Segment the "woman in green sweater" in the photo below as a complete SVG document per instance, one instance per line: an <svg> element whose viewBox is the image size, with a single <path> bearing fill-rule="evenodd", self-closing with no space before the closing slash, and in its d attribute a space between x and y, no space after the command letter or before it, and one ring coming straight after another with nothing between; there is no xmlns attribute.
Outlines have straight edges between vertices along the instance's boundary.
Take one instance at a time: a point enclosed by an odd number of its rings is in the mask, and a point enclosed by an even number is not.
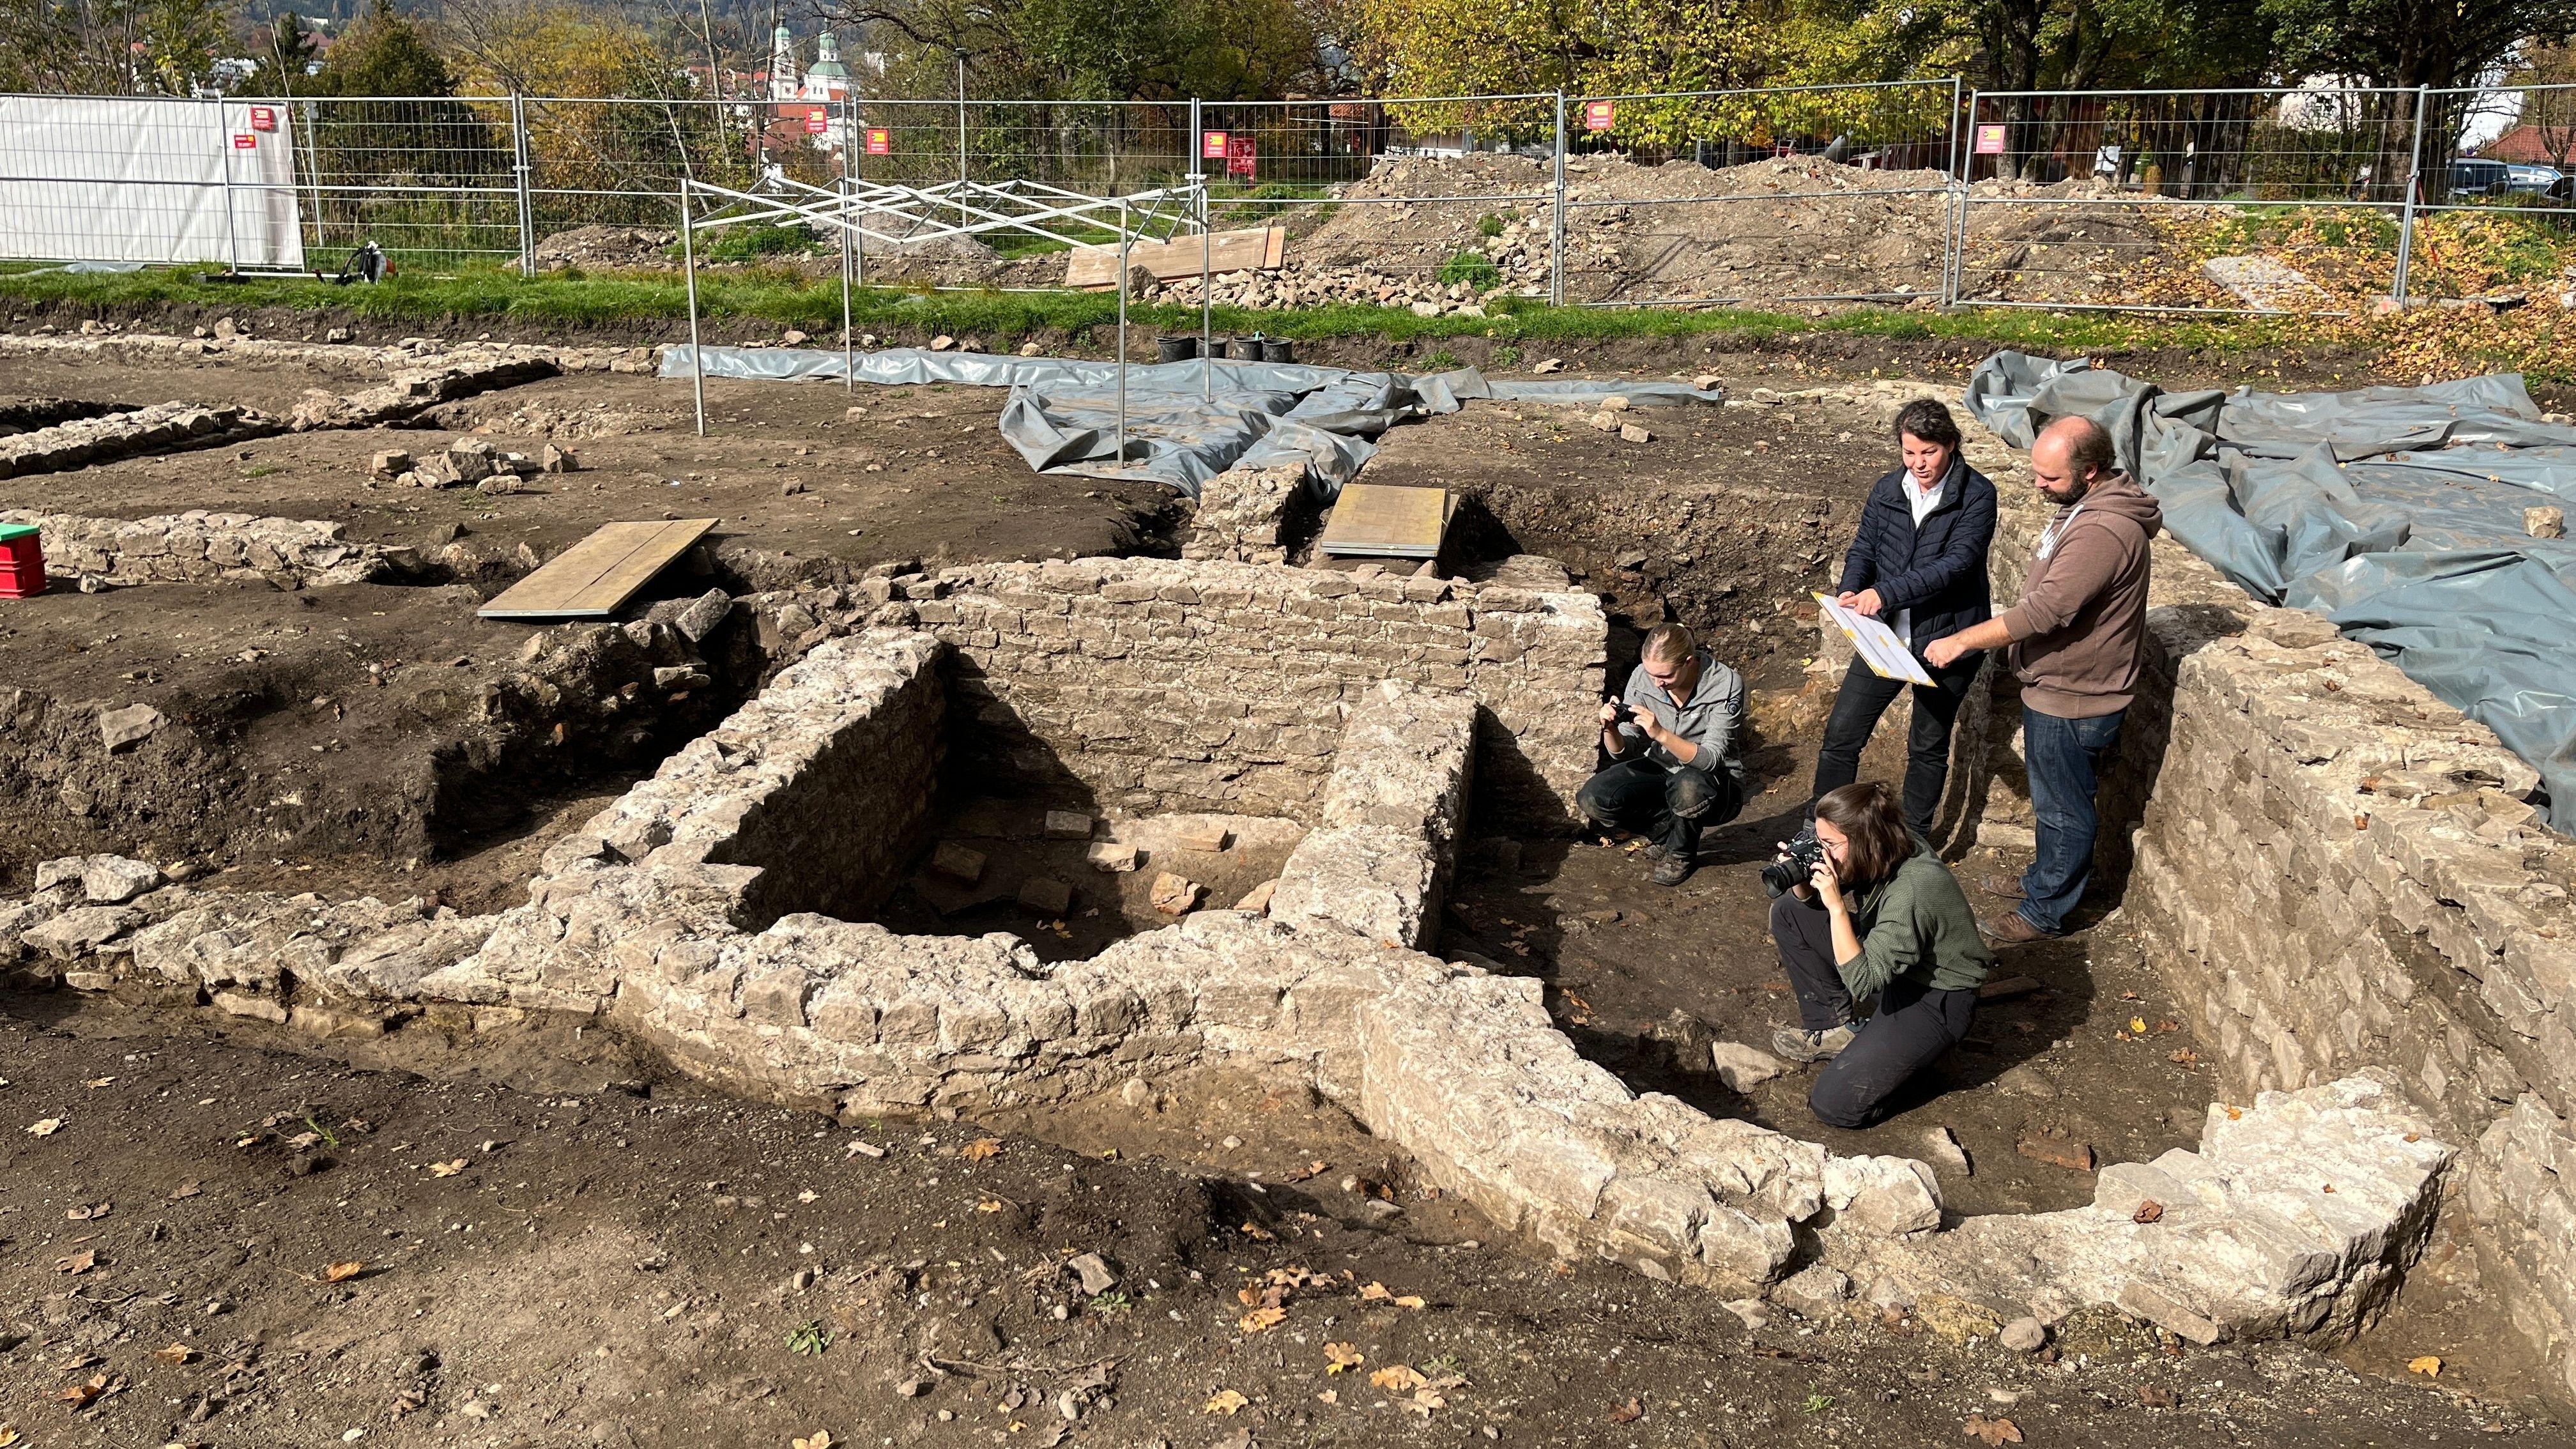
<svg viewBox="0 0 2576 1449"><path fill-rule="evenodd" d="M1995 959L1954 876L1906 826L1897 797L1881 782L1862 782L1831 790L1817 802L1815 830L1823 854L1808 884L1778 898L1771 911L1772 932L1801 1011L1802 1025L1775 1033L1774 1048L1794 1061L1832 1060L1811 1091L1810 1106L1820 1120L1846 1129L1868 1126L1887 1116L1887 1102L1900 1086L1966 1036L1981 986ZM1854 1025L1855 1003L1876 996L1878 1006L1866 1023Z"/></svg>

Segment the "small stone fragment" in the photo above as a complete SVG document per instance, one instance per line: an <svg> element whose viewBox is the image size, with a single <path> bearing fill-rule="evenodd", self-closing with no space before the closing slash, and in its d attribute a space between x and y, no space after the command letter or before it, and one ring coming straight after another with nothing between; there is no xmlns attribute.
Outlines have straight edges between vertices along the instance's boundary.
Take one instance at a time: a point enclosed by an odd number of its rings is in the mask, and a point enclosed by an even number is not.
<svg viewBox="0 0 2576 1449"><path fill-rule="evenodd" d="M370 475L379 481L392 482L404 473L412 470L414 463L412 455L406 450L386 450L373 453L370 463Z"/></svg>
<svg viewBox="0 0 2576 1449"><path fill-rule="evenodd" d="M942 842L935 848L930 867L935 871L969 884L979 882L986 863L986 855L953 842Z"/></svg>
<svg viewBox="0 0 2576 1449"><path fill-rule="evenodd" d="M1588 424L1596 430L1606 432L1618 431L1620 425L1616 415L1606 411L1596 411L1587 418Z"/></svg>
<svg viewBox="0 0 2576 1449"><path fill-rule="evenodd" d="M216 1007L230 1015L260 1019L283 1025L289 1016L285 1006L273 998L222 990L213 994L212 1001Z"/></svg>
<svg viewBox="0 0 2576 1449"><path fill-rule="evenodd" d="M1729 1089L1740 1094L1748 1092L1755 1086L1779 1076L1785 1068L1776 1058L1749 1045L1728 1041L1712 1042L1710 1048L1714 1069Z"/></svg>
<svg viewBox="0 0 2576 1449"><path fill-rule="evenodd" d="M2038 1352L2047 1343L2047 1331L2036 1317L2024 1316L2006 1323L1998 1338L2003 1347L2014 1352L2026 1354Z"/></svg>
<svg viewBox="0 0 2576 1449"><path fill-rule="evenodd" d="M1930 1128L1925 1137L1925 1158L1938 1167L1962 1176L1972 1175L1972 1167L1968 1157L1952 1130L1943 1125Z"/></svg>
<svg viewBox="0 0 2576 1449"><path fill-rule="evenodd" d="M155 888L162 883L162 874L157 868L143 861L112 855L95 855L86 859L81 875L84 894L89 901L100 904L120 904Z"/></svg>
<svg viewBox="0 0 2576 1449"><path fill-rule="evenodd" d="M1757 1298L1724 1301L1721 1306L1741 1320L1748 1332L1759 1331L1771 1322L1769 1306Z"/></svg>
<svg viewBox="0 0 2576 1449"><path fill-rule="evenodd" d="M1164 914L1177 916L1188 912L1196 907L1205 894L1205 887L1171 872L1159 874L1151 887L1150 899L1156 910Z"/></svg>
<svg viewBox="0 0 2576 1449"><path fill-rule="evenodd" d="M138 704L118 709L102 710L97 717L105 748L113 754L139 743L155 732L165 721L164 716L149 705Z"/></svg>
<svg viewBox="0 0 2576 1449"><path fill-rule="evenodd" d="M580 466L576 454L550 442L543 450L541 467L544 472L551 474L569 473L578 470Z"/></svg>
<svg viewBox="0 0 2576 1449"><path fill-rule="evenodd" d="M2034 1134L2024 1134L2017 1143L2016 1149L2021 1155L2042 1162L2076 1171L2091 1172L2095 1166L2095 1154L2088 1144Z"/></svg>
<svg viewBox="0 0 2576 1449"><path fill-rule="evenodd" d="M1068 884L1045 877L1031 877L1023 882L1017 894L1019 904L1043 916L1060 917L1066 913L1071 903L1073 891Z"/></svg>
<svg viewBox="0 0 2576 1449"><path fill-rule="evenodd" d="M1102 842L1091 845L1086 852L1086 859L1094 868L1106 872L1133 872L1141 865L1142 853L1136 846L1111 842Z"/></svg>
<svg viewBox="0 0 2576 1449"><path fill-rule="evenodd" d="M1618 430L1621 438L1625 442L1642 444L1653 441L1653 436L1649 430L1639 425L1631 423L1620 425Z"/></svg>
<svg viewBox="0 0 2576 1449"><path fill-rule="evenodd" d="M1771 1295L1774 1301L1810 1319L1820 1319L1838 1311L1842 1303L1852 1295L1851 1282L1844 1274L1822 1263L1814 1263L1773 1287Z"/></svg>
<svg viewBox="0 0 2576 1449"><path fill-rule="evenodd" d="M1267 914L1278 884L1277 880L1273 879L1258 884L1237 902L1234 909L1255 914Z"/></svg>
<svg viewBox="0 0 2576 1449"><path fill-rule="evenodd" d="M1118 1277L1098 1253L1084 1253L1067 1261L1065 1267L1079 1279L1081 1290L1086 1296L1096 1296L1109 1291L1117 1285Z"/></svg>
<svg viewBox="0 0 2576 1449"><path fill-rule="evenodd" d="M1205 853L1216 853L1224 851L1231 839L1230 832L1220 826L1194 825L1178 829L1173 838L1176 848Z"/></svg>
<svg viewBox="0 0 2576 1449"><path fill-rule="evenodd" d="M2544 505L2528 507L2524 510L2524 525L2527 536L2543 539L2559 539L2565 537L2565 516L2562 507Z"/></svg>
<svg viewBox="0 0 2576 1449"><path fill-rule="evenodd" d="M1050 810L1045 813L1043 831L1046 838L1058 840L1088 840L1094 828L1094 819L1089 814L1071 811Z"/></svg>

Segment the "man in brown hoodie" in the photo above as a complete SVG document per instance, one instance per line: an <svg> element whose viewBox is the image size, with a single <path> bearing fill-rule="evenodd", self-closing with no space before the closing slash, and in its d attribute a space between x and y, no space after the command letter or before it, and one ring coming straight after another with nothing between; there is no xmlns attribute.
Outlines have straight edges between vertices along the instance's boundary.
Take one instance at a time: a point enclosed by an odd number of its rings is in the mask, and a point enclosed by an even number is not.
<svg viewBox="0 0 2576 1449"><path fill-rule="evenodd" d="M1999 945L2061 936L2088 883L2098 822L2094 796L2100 760L2114 747L2138 677L2149 581L2149 543L2160 525L2160 507L2117 467L2109 434L2085 417L2066 417L2047 425L2029 453L2037 487L2058 509L2038 545L2018 604L2001 615L1926 646L1925 659L1937 669L1970 651L2009 646L2008 662L2022 685L2025 759L2036 823L2036 858L2017 884L2002 890L2021 897L2017 909L1983 928Z"/></svg>

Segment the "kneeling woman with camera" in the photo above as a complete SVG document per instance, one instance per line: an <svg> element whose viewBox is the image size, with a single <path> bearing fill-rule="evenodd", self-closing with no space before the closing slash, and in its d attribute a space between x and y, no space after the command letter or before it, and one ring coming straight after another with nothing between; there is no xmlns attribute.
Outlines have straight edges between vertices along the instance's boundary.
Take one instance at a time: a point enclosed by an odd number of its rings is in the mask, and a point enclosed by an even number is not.
<svg viewBox="0 0 2576 1449"><path fill-rule="evenodd" d="M1866 781L1829 790L1816 804L1817 854L1807 880L1774 901L1769 922L1800 1010L1802 1026L1782 1029L1773 1038L1779 1054L1803 1062L1831 1059L1810 1093L1812 1111L1829 1125L1855 1129L1880 1121L1896 1089L1965 1037L1980 987L1996 959L1980 935L1974 913L1950 870L1908 831L1899 802L1884 784ZM1866 1023L1854 1024L1855 1003L1875 995L1878 1007Z"/></svg>

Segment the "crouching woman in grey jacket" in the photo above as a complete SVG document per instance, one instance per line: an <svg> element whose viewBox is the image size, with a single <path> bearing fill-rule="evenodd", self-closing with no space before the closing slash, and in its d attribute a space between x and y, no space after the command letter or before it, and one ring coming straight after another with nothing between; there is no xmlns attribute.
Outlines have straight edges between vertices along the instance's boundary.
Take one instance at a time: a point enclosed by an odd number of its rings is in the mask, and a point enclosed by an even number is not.
<svg viewBox="0 0 2576 1449"><path fill-rule="evenodd" d="M1950 870L1907 830L1900 803L1885 784L1865 781L1828 791L1817 803L1815 829L1822 852L1808 883L1775 900L1770 917L1772 933L1801 1012L1801 1024L1775 1033L1774 1048L1794 1061L1830 1061L1811 1091L1811 1110L1826 1124L1855 1129L1881 1121L1896 1090L1966 1036L1981 986L1996 959L1979 933L1972 909ZM1855 1023L1855 1004L1876 996L1876 1009L1866 1022Z"/></svg>

